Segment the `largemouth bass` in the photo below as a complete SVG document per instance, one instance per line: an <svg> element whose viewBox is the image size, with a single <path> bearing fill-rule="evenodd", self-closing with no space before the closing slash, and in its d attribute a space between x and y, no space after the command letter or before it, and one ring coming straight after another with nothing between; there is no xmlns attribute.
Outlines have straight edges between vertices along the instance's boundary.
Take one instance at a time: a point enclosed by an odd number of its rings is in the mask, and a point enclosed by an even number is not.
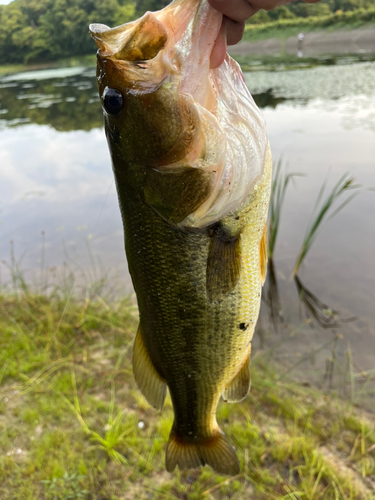
<svg viewBox="0 0 375 500"><path fill-rule="evenodd" d="M262 285L266 270L266 223L271 181L271 158L263 119L247 89L239 66L228 56L219 68L210 70L210 55L222 22L222 16L204 0L175 0L170 6L156 13L146 13L141 19L112 29L100 24L90 25L90 32L98 46L97 80L105 119L105 128L111 154L125 234L126 255L139 307L140 323L133 350L133 371L138 386L150 404L161 410L169 388L174 410L174 421L166 451L166 469L170 471L208 464L219 473L234 474L239 473L239 462L234 449L216 422L216 409L221 396L227 402L241 401L250 389L250 360L251 342L259 311Z"/></svg>

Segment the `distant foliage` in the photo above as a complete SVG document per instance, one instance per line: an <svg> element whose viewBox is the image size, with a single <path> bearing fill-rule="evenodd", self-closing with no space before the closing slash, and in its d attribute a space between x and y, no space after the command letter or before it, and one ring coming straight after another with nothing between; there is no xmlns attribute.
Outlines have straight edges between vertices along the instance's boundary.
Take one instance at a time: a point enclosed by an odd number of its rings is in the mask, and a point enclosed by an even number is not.
<svg viewBox="0 0 375 500"><path fill-rule="evenodd" d="M112 26L130 21L139 15L135 2L118 0L15 0L8 5L0 7L0 59L2 63L23 63L45 60L54 60L59 58L94 53L95 45L88 35L88 24L98 22Z"/></svg>
<svg viewBox="0 0 375 500"><path fill-rule="evenodd" d="M37 62L93 53L96 49L94 43L88 35L88 24L98 22L111 26L115 26L132 20L140 16L147 10L153 11L161 9L168 4L169 0L15 0L8 5L0 5L0 64ZM272 22L286 22L303 18L319 18L328 16L335 12L344 13L351 11L366 10L374 6L374 0L323 0L317 4L306 4L300 1L294 4L279 7L271 11L262 10L248 21L249 24L262 24Z"/></svg>
<svg viewBox="0 0 375 500"><path fill-rule="evenodd" d="M249 40L256 39L262 33L266 34L271 32L280 31L296 27L308 31L312 29L324 29L336 25L348 27L349 26L354 27L366 23L375 23L375 8L370 9L358 9L351 11L344 11L339 10L326 16L310 16L306 18L286 18L280 19L276 22L271 21L259 23L249 23L245 30L244 39Z"/></svg>
<svg viewBox="0 0 375 500"><path fill-rule="evenodd" d="M322 0L321 2L314 4L310 4L300 1L282 6L276 8L270 11L261 10L254 16L248 20L248 24L262 24L272 22L277 20L281 20L297 18L320 17L325 17L337 12L344 12L362 9L369 9L374 8L374 0Z"/></svg>

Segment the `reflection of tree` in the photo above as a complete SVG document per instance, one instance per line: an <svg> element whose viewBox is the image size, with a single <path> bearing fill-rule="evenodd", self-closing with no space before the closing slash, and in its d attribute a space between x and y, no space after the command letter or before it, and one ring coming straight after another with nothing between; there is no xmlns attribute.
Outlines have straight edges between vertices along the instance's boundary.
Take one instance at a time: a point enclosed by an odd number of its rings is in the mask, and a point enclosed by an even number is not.
<svg viewBox="0 0 375 500"><path fill-rule="evenodd" d="M277 105L287 100L286 98L282 97L274 97L272 89L268 89L267 91L262 93L256 94L252 94L252 96L255 102L259 108L264 108L269 107L276 108Z"/></svg>
<svg viewBox="0 0 375 500"><path fill-rule="evenodd" d="M82 130L88 131L93 128L101 127L103 119L97 94L95 76L80 75L63 79L53 79L38 81L0 83L0 119L7 121L9 126L21 120L42 125L50 125L59 131Z"/></svg>

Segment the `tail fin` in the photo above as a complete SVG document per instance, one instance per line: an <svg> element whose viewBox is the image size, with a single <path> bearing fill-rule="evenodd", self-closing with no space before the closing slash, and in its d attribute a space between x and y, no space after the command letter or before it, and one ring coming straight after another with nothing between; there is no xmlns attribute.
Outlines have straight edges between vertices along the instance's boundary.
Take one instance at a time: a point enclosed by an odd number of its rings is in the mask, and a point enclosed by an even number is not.
<svg viewBox="0 0 375 500"><path fill-rule="evenodd" d="M185 437L181 438L172 429L167 446L166 453L166 468L168 472L172 472L177 465L180 470L199 467L208 464L218 473L230 475L237 475L240 471L240 465L234 448L229 442L224 433L218 429L217 433L208 438L194 439Z"/></svg>

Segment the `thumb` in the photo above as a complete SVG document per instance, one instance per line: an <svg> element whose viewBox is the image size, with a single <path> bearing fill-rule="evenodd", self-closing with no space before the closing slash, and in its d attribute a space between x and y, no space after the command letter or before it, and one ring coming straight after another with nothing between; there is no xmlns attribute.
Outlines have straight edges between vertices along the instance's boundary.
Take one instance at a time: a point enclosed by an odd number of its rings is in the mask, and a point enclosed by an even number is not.
<svg viewBox="0 0 375 500"><path fill-rule="evenodd" d="M226 55L227 47L226 33L225 24L224 18L212 51L210 61L210 68L215 69L219 67L224 61Z"/></svg>

